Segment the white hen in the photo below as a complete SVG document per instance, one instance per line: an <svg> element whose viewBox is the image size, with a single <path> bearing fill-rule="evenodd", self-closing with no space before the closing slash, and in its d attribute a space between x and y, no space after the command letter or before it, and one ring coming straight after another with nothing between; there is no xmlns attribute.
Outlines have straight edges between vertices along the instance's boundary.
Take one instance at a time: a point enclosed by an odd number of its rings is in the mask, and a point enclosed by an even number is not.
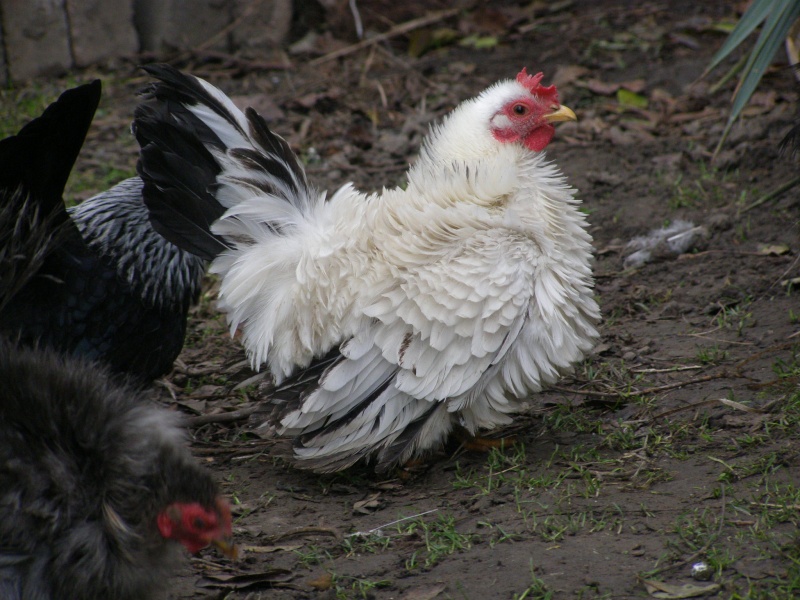
<svg viewBox="0 0 800 600"><path fill-rule="evenodd" d="M298 465L322 472L341 470L366 457L381 471L440 445L456 424L474 434L511 423L511 416L524 408L526 398L570 369L594 345L599 310L592 293L591 240L572 188L543 151L554 134L553 122L574 119L574 113L559 104L556 89L539 85L543 75L530 76L523 70L514 81L503 81L458 106L429 136L415 165L409 170L407 186L364 195L348 183L328 198L308 185L302 168L284 140L272 133L255 111L240 112L222 92L208 83L165 66L149 66L148 72L160 80L146 90L133 127L143 149L139 168L155 227L173 242L214 260L211 270L221 276L219 306L225 311L232 331L238 329L255 369L266 363L277 382L303 384L303 391L291 400L275 398L274 424L280 434L294 437Z"/></svg>

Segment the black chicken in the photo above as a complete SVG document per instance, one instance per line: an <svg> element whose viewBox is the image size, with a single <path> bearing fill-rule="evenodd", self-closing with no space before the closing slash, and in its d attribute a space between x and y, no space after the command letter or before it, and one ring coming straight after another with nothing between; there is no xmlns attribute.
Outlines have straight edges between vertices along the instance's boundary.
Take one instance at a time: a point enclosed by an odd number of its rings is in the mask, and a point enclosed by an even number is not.
<svg viewBox="0 0 800 600"><path fill-rule="evenodd" d="M25 126L17 135L0 141L0 195L6 211L14 210L9 204L22 210L20 189L29 191L34 206L28 206L20 221L32 218L50 225L61 234L36 255L39 268L0 311L0 332L27 345L42 345L107 363L114 372L126 374L141 385L169 371L184 342L188 308L198 296L204 269L203 261L168 242L152 229L142 198L142 181L135 177L66 211L62 200L63 187L78 154L100 98L100 81L68 90L39 117ZM16 225L13 235L22 236L31 227ZM0 231L3 248L13 232Z"/></svg>
<svg viewBox="0 0 800 600"><path fill-rule="evenodd" d="M233 557L230 510L209 474L192 461L174 413L151 406L134 391L115 383L106 371L83 357L64 356L48 348L24 348L0 337L0 578L0 597L4 600L146 600L154 597L179 555L181 543L192 554L212 543ZM20 181L12 182L7 169L0 194L0 312L6 315L7 306L19 306L18 291L29 293L30 285L56 257L65 261L71 256L64 251L75 229L60 204L63 185L86 132L99 92L98 82L69 91L43 116L47 135L18 138L21 155L41 159L32 170L20 164ZM41 166L38 178L32 175Z"/></svg>
<svg viewBox="0 0 800 600"><path fill-rule="evenodd" d="M53 350L20 348L0 339L0 476L0 597L4 600L142 600L153 598L180 555L180 543L192 554L212 543L233 557L230 511L209 474L195 464L186 447L174 413L151 406L135 392L115 384L103 370L80 357L59 356Z"/></svg>

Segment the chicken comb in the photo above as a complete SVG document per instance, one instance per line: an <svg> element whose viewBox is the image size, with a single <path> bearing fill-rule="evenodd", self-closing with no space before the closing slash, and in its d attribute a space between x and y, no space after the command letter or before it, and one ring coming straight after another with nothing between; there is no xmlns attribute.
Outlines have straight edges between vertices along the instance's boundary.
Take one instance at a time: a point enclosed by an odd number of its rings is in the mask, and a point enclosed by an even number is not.
<svg viewBox="0 0 800 600"><path fill-rule="evenodd" d="M526 68L523 68L516 77L516 81L528 89L530 93L546 100L549 100L556 104L558 103L558 93L555 85L546 87L539 84L545 75L541 72L534 75L528 75Z"/></svg>

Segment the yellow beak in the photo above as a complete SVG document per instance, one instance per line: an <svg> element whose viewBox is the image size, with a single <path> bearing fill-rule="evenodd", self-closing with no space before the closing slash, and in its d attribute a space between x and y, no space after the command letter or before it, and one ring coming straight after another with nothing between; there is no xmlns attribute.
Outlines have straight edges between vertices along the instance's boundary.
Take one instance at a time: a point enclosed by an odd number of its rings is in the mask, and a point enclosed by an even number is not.
<svg viewBox="0 0 800 600"><path fill-rule="evenodd" d="M218 549L220 553L229 558L236 561L238 554L238 547L229 539L215 539L211 540L211 544Z"/></svg>
<svg viewBox="0 0 800 600"><path fill-rule="evenodd" d="M577 121L577 118L574 112L566 106L560 105L555 111L545 115L544 120L549 123L568 121Z"/></svg>

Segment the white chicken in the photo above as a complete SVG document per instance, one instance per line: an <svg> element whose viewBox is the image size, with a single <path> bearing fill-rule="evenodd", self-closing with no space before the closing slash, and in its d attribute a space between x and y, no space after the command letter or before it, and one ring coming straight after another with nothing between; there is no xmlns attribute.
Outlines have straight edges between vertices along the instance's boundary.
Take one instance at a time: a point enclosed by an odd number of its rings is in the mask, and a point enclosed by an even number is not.
<svg viewBox="0 0 800 600"><path fill-rule="evenodd" d="M214 261L210 270L221 277L219 302L233 332L238 328L254 369L266 364L277 382L301 392L289 400L276 393L273 423L279 434L294 437L297 465L321 472L338 471L364 459L384 471L441 445L457 424L473 434L507 425L527 404L525 399L566 372L591 349L598 334L599 308L593 296L591 238L573 190L543 151L554 135L554 122L576 119L573 111L559 104L556 88L541 86L542 74L531 76L523 69L514 80L500 82L460 105L430 132L405 186L366 195L347 183L329 198L308 185L303 168L284 140L271 132L252 108L242 114L221 91L206 82L163 65L145 67L158 81L146 89L133 126L142 148L139 171L145 183L144 196L156 229L177 245Z"/></svg>

